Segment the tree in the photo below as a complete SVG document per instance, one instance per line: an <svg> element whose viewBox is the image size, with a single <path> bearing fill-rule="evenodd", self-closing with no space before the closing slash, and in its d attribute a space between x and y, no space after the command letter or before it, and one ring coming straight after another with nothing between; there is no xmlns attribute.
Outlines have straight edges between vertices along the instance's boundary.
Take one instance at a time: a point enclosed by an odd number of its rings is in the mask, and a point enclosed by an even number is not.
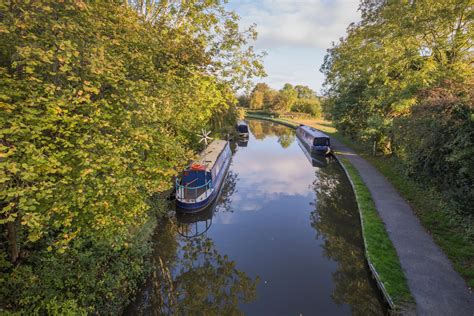
<svg viewBox="0 0 474 316"><path fill-rule="evenodd" d="M257 83L251 93L250 98L250 108L255 109L262 109L264 105L265 94L270 90L270 88L267 84L263 83Z"/></svg>
<svg viewBox="0 0 474 316"><path fill-rule="evenodd" d="M292 104L293 105L297 98L297 92L290 83L286 83L282 89L280 90L278 95L273 106L273 110L280 112L288 112L291 108Z"/></svg>
<svg viewBox="0 0 474 316"><path fill-rule="evenodd" d="M316 96L316 92L311 89L307 86L299 85L297 85L293 88L297 91L297 95L298 99L314 99L318 96Z"/></svg>
<svg viewBox="0 0 474 316"><path fill-rule="evenodd" d="M271 109L276 101L278 96L278 91L277 91L273 89L269 89L265 91L263 103L264 103L264 108L267 109Z"/></svg>
<svg viewBox="0 0 474 316"><path fill-rule="evenodd" d="M463 141L471 137L471 130L466 125L455 123L459 120L468 122L473 108L466 105L472 102L472 95L462 91L471 89L474 72L472 67L473 53L473 15L472 0L431 1L427 0L398 3L387 1L361 1L362 22L348 26L348 36L329 49L321 69L325 76L325 103L331 110L331 116L340 131L373 147L374 153L393 154L402 160L406 173L423 183L439 189L449 199L455 200L457 212L465 212L472 202L472 197L464 190L471 176L463 172L472 166L461 146L469 146ZM444 185L433 184L433 178ZM455 185L450 179L460 179ZM440 99L434 100L433 95L437 95ZM447 126L458 126L453 129ZM441 174L443 179L436 177Z"/></svg>
<svg viewBox="0 0 474 316"><path fill-rule="evenodd" d="M314 98L309 98L311 99L297 99L293 105L290 111L305 113L310 115L314 117L320 117L322 113L321 106L321 105L318 99Z"/></svg>
<svg viewBox="0 0 474 316"><path fill-rule="evenodd" d="M237 97L238 103L238 104L240 107L244 107L246 108L250 107L250 97L244 94Z"/></svg>

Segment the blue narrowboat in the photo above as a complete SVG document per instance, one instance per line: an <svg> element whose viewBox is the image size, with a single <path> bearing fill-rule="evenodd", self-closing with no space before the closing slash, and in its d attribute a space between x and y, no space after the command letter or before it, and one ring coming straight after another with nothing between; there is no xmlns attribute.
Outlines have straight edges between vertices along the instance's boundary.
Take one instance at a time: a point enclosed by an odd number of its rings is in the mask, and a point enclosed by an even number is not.
<svg viewBox="0 0 474 316"><path fill-rule="evenodd" d="M304 145L308 147L311 154L321 154L326 155L331 152L330 138L325 134L311 127L303 125L301 125L296 128L296 133L297 137L301 140Z"/></svg>
<svg viewBox="0 0 474 316"><path fill-rule="evenodd" d="M229 142L222 140L214 140L200 155L198 160L192 163L187 169L182 172L181 176L177 178L175 187L176 191L176 205L179 210L183 212L197 212L207 207L217 198L227 172L231 158L231 152Z"/></svg>
<svg viewBox="0 0 474 316"><path fill-rule="evenodd" d="M244 121L239 121L237 124L236 128L239 135L239 137L246 138L250 137L249 136L249 131L247 123Z"/></svg>

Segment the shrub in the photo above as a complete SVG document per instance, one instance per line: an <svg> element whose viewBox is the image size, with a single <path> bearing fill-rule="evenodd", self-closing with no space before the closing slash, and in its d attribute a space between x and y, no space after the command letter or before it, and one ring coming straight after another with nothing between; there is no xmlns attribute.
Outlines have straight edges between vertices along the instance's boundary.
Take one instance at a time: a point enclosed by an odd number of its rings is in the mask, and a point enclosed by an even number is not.
<svg viewBox="0 0 474 316"><path fill-rule="evenodd" d="M320 100L313 98L315 99L298 99L294 104L291 109L291 111L305 113L310 115L314 117L321 117L322 112L321 105L319 101Z"/></svg>

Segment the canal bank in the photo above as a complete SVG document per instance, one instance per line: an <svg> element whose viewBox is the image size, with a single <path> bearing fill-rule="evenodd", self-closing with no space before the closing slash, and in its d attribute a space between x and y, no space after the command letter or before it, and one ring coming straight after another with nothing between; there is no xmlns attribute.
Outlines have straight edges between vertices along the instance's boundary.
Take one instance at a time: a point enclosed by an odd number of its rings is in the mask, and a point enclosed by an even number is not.
<svg viewBox="0 0 474 316"><path fill-rule="evenodd" d="M422 226L407 202L403 199L390 183L369 163L354 151L336 139L332 138L332 142L337 151L336 156L347 159L357 171L369 191L379 215L382 219L389 237L397 253L410 290L416 302L416 313L422 315L471 315L474 308L474 299L465 282L453 268L451 262L435 243L431 237ZM269 120L287 125L297 127L297 123L267 117L255 116L249 116L253 118ZM390 284L384 283L385 288L390 292Z"/></svg>

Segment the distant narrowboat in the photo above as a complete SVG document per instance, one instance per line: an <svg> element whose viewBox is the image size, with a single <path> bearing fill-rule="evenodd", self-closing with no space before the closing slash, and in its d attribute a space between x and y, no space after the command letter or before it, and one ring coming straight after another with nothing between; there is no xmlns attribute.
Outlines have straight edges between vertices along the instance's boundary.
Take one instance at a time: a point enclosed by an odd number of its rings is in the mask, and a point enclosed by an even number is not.
<svg viewBox="0 0 474 316"><path fill-rule="evenodd" d="M236 126L239 136L240 137L244 138L248 138L249 136L249 131L247 123L243 121L239 121Z"/></svg>
<svg viewBox="0 0 474 316"><path fill-rule="evenodd" d="M231 150L228 142L223 140L214 140L200 155L198 160L190 165L187 169L182 172L181 176L176 179L176 205L178 209L184 212L196 212L202 210L215 200L218 195L230 164L231 156Z"/></svg>
<svg viewBox="0 0 474 316"><path fill-rule="evenodd" d="M303 125L297 126L296 133L297 137L301 140L304 145L308 147L311 154L322 154L326 155L331 152L330 139L327 135L311 127Z"/></svg>

